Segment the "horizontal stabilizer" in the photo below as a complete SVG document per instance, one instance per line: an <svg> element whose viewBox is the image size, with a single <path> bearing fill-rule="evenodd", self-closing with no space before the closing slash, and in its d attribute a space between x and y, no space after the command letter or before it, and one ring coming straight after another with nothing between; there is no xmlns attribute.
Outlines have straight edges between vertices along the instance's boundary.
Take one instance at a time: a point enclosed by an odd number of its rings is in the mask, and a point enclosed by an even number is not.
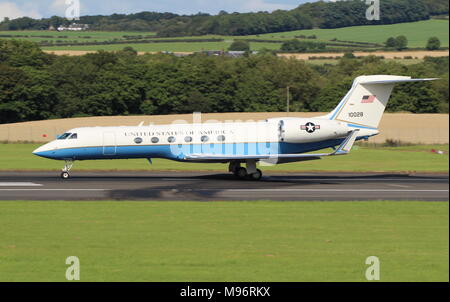
<svg viewBox="0 0 450 302"><path fill-rule="evenodd" d="M421 82L438 80L438 78L430 78L416 79L407 78L403 79L399 79L381 80L372 80L362 81L358 83L364 85L369 85L374 84L372 85L379 84L396 84L400 83L417 82Z"/></svg>
<svg viewBox="0 0 450 302"><path fill-rule="evenodd" d="M359 130L360 129L357 129L353 130L341 145L337 148L333 155L339 155L348 154L351 150L357 138L357 137Z"/></svg>

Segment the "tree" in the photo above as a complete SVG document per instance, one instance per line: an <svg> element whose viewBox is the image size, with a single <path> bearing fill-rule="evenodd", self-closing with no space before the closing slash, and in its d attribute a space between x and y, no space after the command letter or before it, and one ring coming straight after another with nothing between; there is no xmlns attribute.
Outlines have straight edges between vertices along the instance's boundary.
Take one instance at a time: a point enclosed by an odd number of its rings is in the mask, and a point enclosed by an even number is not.
<svg viewBox="0 0 450 302"><path fill-rule="evenodd" d="M428 41L426 47L427 50L436 50L440 49L441 44L440 40L436 37L430 37Z"/></svg>
<svg viewBox="0 0 450 302"><path fill-rule="evenodd" d="M138 53L133 47L129 46L128 46L124 48L123 48L122 52L135 56L139 54Z"/></svg>
<svg viewBox="0 0 450 302"><path fill-rule="evenodd" d="M59 26L67 24L67 19L57 16L52 16L49 20L49 24L55 28L58 28Z"/></svg>
<svg viewBox="0 0 450 302"><path fill-rule="evenodd" d="M116 54L115 53L107 52L103 50L100 50L99 52L86 54L85 58L92 62L91 63L99 68L104 68L104 67L109 65L110 66L116 63L118 58Z"/></svg>
<svg viewBox="0 0 450 302"><path fill-rule="evenodd" d="M294 40L287 41L283 43L280 49L285 52L305 52L308 48L306 43L297 39L292 39Z"/></svg>
<svg viewBox="0 0 450 302"><path fill-rule="evenodd" d="M27 41L15 40L0 40L0 63L6 63L10 65L15 67L28 66L33 66L35 67L42 66L49 62L51 56L44 53L36 43L31 42Z"/></svg>
<svg viewBox="0 0 450 302"><path fill-rule="evenodd" d="M406 37L402 35L396 38L396 49L400 51L406 49L407 49L408 41Z"/></svg>
<svg viewBox="0 0 450 302"><path fill-rule="evenodd" d="M343 58L352 59L356 58L356 56L351 52L345 52L343 56Z"/></svg>
<svg viewBox="0 0 450 302"><path fill-rule="evenodd" d="M53 116L54 105L59 101L52 77L48 72L35 69L28 67L21 68L16 68L0 65L0 101L0 123L28 121L32 120L47 119Z"/></svg>
<svg viewBox="0 0 450 302"><path fill-rule="evenodd" d="M29 114L29 108L27 105L25 92L27 84L27 80L25 72L17 68L13 68L8 66L0 65L0 123L5 123L16 122L26 120Z"/></svg>
<svg viewBox="0 0 450 302"><path fill-rule="evenodd" d="M315 27L324 28L333 28L374 24L391 24L416 21L429 19L431 15L448 13L448 0L381 0L381 9L383 16L379 21L368 21L365 17L367 6L364 1L354 0L350 1L337 1L331 2L319 1L303 4L292 10L276 10L271 13L266 12L248 13L229 13L222 11L217 15L213 16L201 13L193 15L179 15L167 13L143 12L132 14L115 14L108 16L82 16L79 23L90 24L91 30L120 31L138 31L157 32L159 36L187 36L212 34L231 35L251 35L307 29ZM0 27L9 30L33 30L46 29L51 25L71 22L66 19L61 20L53 17L39 20L24 17L0 23Z"/></svg>
<svg viewBox="0 0 450 302"><path fill-rule="evenodd" d="M385 43L386 47L391 48L396 48L397 44L397 42L395 38L394 37L390 37L390 39L389 37Z"/></svg>
<svg viewBox="0 0 450 302"><path fill-rule="evenodd" d="M231 51L250 51L250 47L249 42L241 40L235 40L230 46L228 50Z"/></svg>
<svg viewBox="0 0 450 302"><path fill-rule="evenodd" d="M294 59L288 60L267 54L237 58L218 56L193 55L180 58L172 55L156 54L136 55L132 49L115 52L102 52L75 57L46 55L36 45L28 42L0 40L0 123L10 123L43 119L81 116L143 114L171 114L198 111L206 112L279 111L285 110L286 86L290 86L292 111L329 111L335 107L349 89L355 77L365 74L403 74L418 78L440 78L444 80L430 82L398 85L386 110L395 112L404 111L425 113L448 112L448 77L449 72L448 57L438 58L426 57L422 63L407 65L387 61L375 56L354 59L349 52L334 65L317 65ZM294 41L285 45L294 50L315 47L318 43L311 41Z"/></svg>
<svg viewBox="0 0 450 302"><path fill-rule="evenodd" d="M305 52L309 50L312 51L318 50L322 50L326 48L326 44L324 43L315 42L309 41L303 41L296 39L295 39L284 42L281 47L281 50L287 52Z"/></svg>

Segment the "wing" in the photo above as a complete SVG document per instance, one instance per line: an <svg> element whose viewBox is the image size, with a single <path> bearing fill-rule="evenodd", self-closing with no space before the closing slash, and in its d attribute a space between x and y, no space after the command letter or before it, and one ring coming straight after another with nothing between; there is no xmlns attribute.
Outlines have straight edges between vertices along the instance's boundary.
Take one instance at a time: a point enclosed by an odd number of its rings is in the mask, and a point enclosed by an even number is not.
<svg viewBox="0 0 450 302"><path fill-rule="evenodd" d="M193 154L185 156L185 161L202 162L226 162L234 160L272 160L277 159L285 162L298 161L304 161L321 159L323 157L329 156L344 155L349 154L351 150L358 135L359 129L357 129L350 132L349 134L343 142L335 151L331 153L309 154L278 154L256 155L226 155L204 154Z"/></svg>

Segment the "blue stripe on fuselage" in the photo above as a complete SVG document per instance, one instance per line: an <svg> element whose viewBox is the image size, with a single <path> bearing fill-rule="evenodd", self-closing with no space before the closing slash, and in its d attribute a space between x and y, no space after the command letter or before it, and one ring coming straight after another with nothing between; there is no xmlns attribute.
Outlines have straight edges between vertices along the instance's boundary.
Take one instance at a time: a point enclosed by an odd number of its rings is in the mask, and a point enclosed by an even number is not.
<svg viewBox="0 0 450 302"><path fill-rule="evenodd" d="M34 154L43 157L58 160L90 160L113 159L159 158L164 158L174 160L182 161L186 155L193 154L235 155L256 155L279 154L294 154L305 153L338 146L346 139L344 138L311 143L287 143L283 142L279 143L247 143L225 144L205 144L183 145L139 145L133 146L101 147L93 147L71 148L48 151ZM358 140L363 139L363 137L358 137Z"/></svg>
<svg viewBox="0 0 450 302"><path fill-rule="evenodd" d="M360 125L350 124L351 123L347 124L350 127L354 128L367 129L374 130L378 130L377 128L366 126Z"/></svg>

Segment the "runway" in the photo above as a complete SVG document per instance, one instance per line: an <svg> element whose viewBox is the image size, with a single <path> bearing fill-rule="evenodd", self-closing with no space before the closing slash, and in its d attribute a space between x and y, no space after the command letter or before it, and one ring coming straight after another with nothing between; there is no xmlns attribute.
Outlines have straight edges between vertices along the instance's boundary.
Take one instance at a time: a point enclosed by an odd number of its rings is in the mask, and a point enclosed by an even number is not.
<svg viewBox="0 0 450 302"><path fill-rule="evenodd" d="M260 182L239 180L228 174L189 172L74 172L69 180L59 179L59 172L0 172L0 200L143 200L166 201L170 200L183 201L228 201L251 200L300 201L359 201L372 200L449 201L449 181L448 174L420 174L352 173L309 173L287 174L266 174Z"/></svg>

